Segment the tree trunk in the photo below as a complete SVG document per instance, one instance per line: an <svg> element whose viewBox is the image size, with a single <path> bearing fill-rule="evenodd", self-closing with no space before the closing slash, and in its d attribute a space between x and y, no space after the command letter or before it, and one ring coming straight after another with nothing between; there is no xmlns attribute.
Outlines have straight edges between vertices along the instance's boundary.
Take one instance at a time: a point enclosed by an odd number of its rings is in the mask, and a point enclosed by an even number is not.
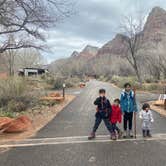
<svg viewBox="0 0 166 166"><path fill-rule="evenodd" d="M166 79L166 69L165 68L163 73L164 75L164 79Z"/></svg>
<svg viewBox="0 0 166 166"><path fill-rule="evenodd" d="M140 85L141 87L142 85L142 79L138 70L136 70L136 74L138 81Z"/></svg>

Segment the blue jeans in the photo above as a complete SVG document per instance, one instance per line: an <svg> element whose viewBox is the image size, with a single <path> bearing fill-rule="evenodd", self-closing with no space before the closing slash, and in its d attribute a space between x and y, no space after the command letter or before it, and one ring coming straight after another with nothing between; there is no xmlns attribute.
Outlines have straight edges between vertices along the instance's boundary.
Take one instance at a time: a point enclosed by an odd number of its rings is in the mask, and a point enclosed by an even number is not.
<svg viewBox="0 0 166 166"><path fill-rule="evenodd" d="M111 134L112 132L112 126L108 118L104 118L100 116L97 116L95 122L93 129L94 134L97 130L102 121L103 120L106 127Z"/></svg>

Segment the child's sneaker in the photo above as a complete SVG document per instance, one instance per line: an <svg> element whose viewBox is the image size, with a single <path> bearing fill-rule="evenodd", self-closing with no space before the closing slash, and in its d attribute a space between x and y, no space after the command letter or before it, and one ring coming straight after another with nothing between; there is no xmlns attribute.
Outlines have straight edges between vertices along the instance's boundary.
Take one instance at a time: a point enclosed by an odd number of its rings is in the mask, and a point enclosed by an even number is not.
<svg viewBox="0 0 166 166"><path fill-rule="evenodd" d="M111 135L111 139L114 140L118 139L116 137L116 133L112 133Z"/></svg>
<svg viewBox="0 0 166 166"><path fill-rule="evenodd" d="M147 137L152 137L151 132L150 134L150 130L147 130Z"/></svg>
<svg viewBox="0 0 166 166"><path fill-rule="evenodd" d="M133 138L133 135L132 130L129 130L129 137L132 138Z"/></svg>
<svg viewBox="0 0 166 166"><path fill-rule="evenodd" d="M90 140L95 139L96 135L95 137L95 133L92 132L88 138L88 140Z"/></svg>
<svg viewBox="0 0 166 166"><path fill-rule="evenodd" d="M127 138L127 131L124 131L123 136L123 138Z"/></svg>
<svg viewBox="0 0 166 166"><path fill-rule="evenodd" d="M118 132L118 139L121 139L123 134L123 133L120 129Z"/></svg>
<svg viewBox="0 0 166 166"><path fill-rule="evenodd" d="M142 134L145 139L146 136L146 131L144 130L142 130Z"/></svg>

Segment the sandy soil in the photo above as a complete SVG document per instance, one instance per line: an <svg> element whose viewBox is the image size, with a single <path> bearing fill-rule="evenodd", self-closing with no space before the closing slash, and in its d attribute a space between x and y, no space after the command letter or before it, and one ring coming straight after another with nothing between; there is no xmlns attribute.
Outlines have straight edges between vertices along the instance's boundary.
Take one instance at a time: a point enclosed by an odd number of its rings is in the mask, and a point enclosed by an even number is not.
<svg viewBox="0 0 166 166"><path fill-rule="evenodd" d="M27 132L14 134L0 134L0 144L3 144L12 141L16 141L25 139L29 137L35 136L36 133L49 122L66 106L76 97L71 95L66 95L65 101L52 107L47 107L40 109L36 109L32 111L33 110L28 111L27 114L30 118L32 121L32 126ZM5 148L4 151L6 150Z"/></svg>
<svg viewBox="0 0 166 166"><path fill-rule="evenodd" d="M155 102L154 101L150 102L151 108L151 109L157 112L163 116L165 116L166 118L166 110L164 110L164 108L160 106L155 106L154 104Z"/></svg>

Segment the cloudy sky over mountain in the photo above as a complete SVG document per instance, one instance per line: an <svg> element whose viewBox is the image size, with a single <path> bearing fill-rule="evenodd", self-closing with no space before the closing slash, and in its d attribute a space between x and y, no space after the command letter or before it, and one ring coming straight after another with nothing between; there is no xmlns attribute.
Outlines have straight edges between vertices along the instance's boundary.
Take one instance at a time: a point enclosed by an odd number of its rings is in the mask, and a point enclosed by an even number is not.
<svg viewBox="0 0 166 166"><path fill-rule="evenodd" d="M142 0L87 0L89 1L81 0L76 0L75 9L75 14L60 23L56 27L49 32L47 42L50 47L51 52L45 55L47 56L48 62L61 58L68 57L75 50L79 51L84 48L88 44L93 45L101 47L105 43L113 38L116 34L116 33L120 32L120 23L126 14L127 15L134 14L138 12L142 12L144 16L148 14L154 6L159 6L166 9L166 5L165 0L146 0L148 1Z"/></svg>

